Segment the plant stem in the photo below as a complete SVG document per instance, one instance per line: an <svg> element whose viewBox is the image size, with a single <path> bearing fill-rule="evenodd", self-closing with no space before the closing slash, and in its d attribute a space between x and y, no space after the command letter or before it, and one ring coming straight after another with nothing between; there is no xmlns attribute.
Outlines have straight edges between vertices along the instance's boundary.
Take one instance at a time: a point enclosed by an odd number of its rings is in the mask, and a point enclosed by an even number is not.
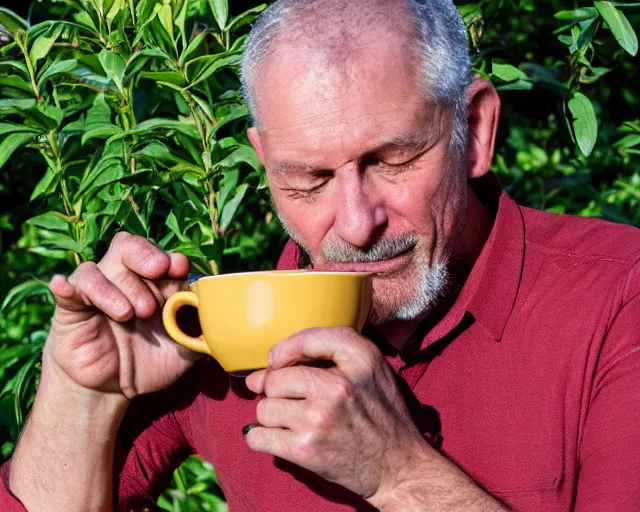
<svg viewBox="0 0 640 512"><path fill-rule="evenodd" d="M27 48L27 38L26 33L21 33L20 31L16 33L15 40L24 55L26 64L31 81L31 84L38 103L41 99L35 77L36 76L32 61L29 55ZM22 40L22 35L24 35L24 40Z"/></svg>
<svg viewBox="0 0 640 512"><path fill-rule="evenodd" d="M60 182L62 194L63 204L67 216L71 217L72 214L71 203L67 186L64 175L64 170L62 164L55 130L51 130L48 134L47 137L51 150L55 158L57 170L60 176ZM73 224L74 238L78 240L78 225L75 221ZM78 266L81 262L80 255L76 252L74 252L74 258ZM80 217L79 212L77 217Z"/></svg>

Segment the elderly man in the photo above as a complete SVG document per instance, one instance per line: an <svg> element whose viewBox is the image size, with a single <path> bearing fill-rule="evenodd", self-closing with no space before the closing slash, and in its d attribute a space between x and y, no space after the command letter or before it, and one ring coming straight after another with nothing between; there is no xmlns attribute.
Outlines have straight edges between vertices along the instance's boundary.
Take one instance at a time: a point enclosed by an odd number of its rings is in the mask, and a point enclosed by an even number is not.
<svg viewBox="0 0 640 512"><path fill-rule="evenodd" d="M551 215L518 206L500 189L490 171L500 101L489 81L471 79L464 25L450 0L281 0L263 13L247 41L242 84L256 124L247 135L266 168L275 207L291 238L278 267L373 272L374 305L364 336L346 329L312 329L283 340L270 352L270 366L243 379L229 378L211 358L194 363L194 357L166 338L157 310L189 272L186 257L163 253L145 240L125 234L117 236L102 262L82 264L71 277L55 276L50 285L58 304L44 353L42 377L34 407L11 464L3 468L5 487L0 502L3 511L143 510L152 507L174 468L194 450L215 465L231 511L450 510L621 511L640 509L640 231L596 220ZM317 360L331 360L335 365L308 364Z"/></svg>

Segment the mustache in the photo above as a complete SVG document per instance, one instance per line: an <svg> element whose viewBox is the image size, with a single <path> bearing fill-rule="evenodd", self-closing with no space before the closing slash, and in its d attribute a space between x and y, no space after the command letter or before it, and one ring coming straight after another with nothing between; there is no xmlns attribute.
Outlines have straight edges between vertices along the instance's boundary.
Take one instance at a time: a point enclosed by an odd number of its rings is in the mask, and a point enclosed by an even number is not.
<svg viewBox="0 0 640 512"><path fill-rule="evenodd" d="M328 262L339 263L372 263L391 259L411 250L419 243L419 236L411 234L396 238L381 238L368 248L364 249L359 248L341 240L337 240L323 244L322 249L324 257Z"/></svg>

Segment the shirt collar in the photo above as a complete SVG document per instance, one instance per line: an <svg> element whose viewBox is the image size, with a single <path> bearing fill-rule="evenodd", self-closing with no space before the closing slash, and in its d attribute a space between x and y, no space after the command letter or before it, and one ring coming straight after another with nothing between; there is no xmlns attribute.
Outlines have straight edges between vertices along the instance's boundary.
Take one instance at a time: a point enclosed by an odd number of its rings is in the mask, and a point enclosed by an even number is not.
<svg viewBox="0 0 640 512"><path fill-rule="evenodd" d="M481 183L475 184L474 188L479 196L494 200L499 195L496 215L490 234L472 268L455 302L440 321L426 333L421 344L422 350L448 335L461 323L466 313L471 314L475 320L493 340L500 341L517 297L523 267L525 250L525 234L524 221L519 207L507 193L500 190L499 184L495 175L488 175ZM289 240L285 247L278 263L277 269L296 269L302 253L300 249L293 241Z"/></svg>

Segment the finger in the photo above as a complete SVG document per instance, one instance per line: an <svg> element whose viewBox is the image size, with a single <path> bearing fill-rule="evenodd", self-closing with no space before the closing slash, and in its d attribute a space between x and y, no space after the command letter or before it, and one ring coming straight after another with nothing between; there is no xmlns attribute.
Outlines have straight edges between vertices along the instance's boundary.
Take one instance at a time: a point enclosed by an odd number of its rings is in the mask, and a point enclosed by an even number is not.
<svg viewBox="0 0 640 512"><path fill-rule="evenodd" d="M381 357L380 352L373 342L359 335L349 328L310 328L295 334L274 346L269 353L269 368L278 369L298 363L319 360L328 360L333 361L345 376L358 376L363 371L376 365Z"/></svg>
<svg viewBox="0 0 640 512"><path fill-rule="evenodd" d="M293 367L287 367L277 370L268 371L264 379L262 394L269 398L279 398L300 399L316 397L325 397L329 395L332 389L336 386L342 386L345 382L345 378L338 372L332 370L334 369L323 369L304 366L297 366Z"/></svg>
<svg viewBox="0 0 640 512"><path fill-rule="evenodd" d="M169 255L170 261L169 268L167 272L167 277L171 279L182 279L186 278L189 272L190 266L189 260L184 254L180 253L170 253Z"/></svg>
<svg viewBox="0 0 640 512"><path fill-rule="evenodd" d="M250 431L244 436L249 447L254 451L273 455L295 463L293 447L295 442L295 433L291 430L279 428L270 428L257 426L249 430Z"/></svg>
<svg viewBox="0 0 640 512"><path fill-rule="evenodd" d="M141 318L150 318L158 309L159 305L164 304L164 298L162 294L152 282L148 282L132 271L122 265L118 266L106 266L103 273L122 293L132 305L134 309L136 317Z"/></svg>
<svg viewBox="0 0 640 512"><path fill-rule="evenodd" d="M49 288L53 294L56 304L60 307L70 311L81 311L94 308L91 304L86 304L82 297L78 293L76 289L68 281L66 276L58 274L59 275L54 275L49 284Z"/></svg>
<svg viewBox="0 0 640 512"><path fill-rule="evenodd" d="M170 268L171 262L169 255L164 252L149 241L142 237L123 232L119 232L114 238L105 256L99 263L100 270L105 271L112 267L117 268L122 265L142 277L154 280L165 276Z"/></svg>
<svg viewBox="0 0 640 512"><path fill-rule="evenodd" d="M293 430L298 430L304 425L307 414L305 409L307 405L304 400L297 400L274 398L265 398L259 402L256 411L258 423L262 426L272 428L285 428Z"/></svg>
<svg viewBox="0 0 640 512"><path fill-rule="evenodd" d="M268 370L259 370L253 372L245 378L245 383L249 390L258 395L263 394L264 390L264 383Z"/></svg>
<svg viewBox="0 0 640 512"><path fill-rule="evenodd" d="M110 281L102 274L95 263L91 262L85 262L79 266L73 274L68 278L68 283L74 287L80 299L85 306L85 309L93 306L103 312L112 319L119 322L123 322L128 320L134 315L134 308L124 294ZM76 297L66 297L67 302L66 305L78 305L79 303Z"/></svg>

